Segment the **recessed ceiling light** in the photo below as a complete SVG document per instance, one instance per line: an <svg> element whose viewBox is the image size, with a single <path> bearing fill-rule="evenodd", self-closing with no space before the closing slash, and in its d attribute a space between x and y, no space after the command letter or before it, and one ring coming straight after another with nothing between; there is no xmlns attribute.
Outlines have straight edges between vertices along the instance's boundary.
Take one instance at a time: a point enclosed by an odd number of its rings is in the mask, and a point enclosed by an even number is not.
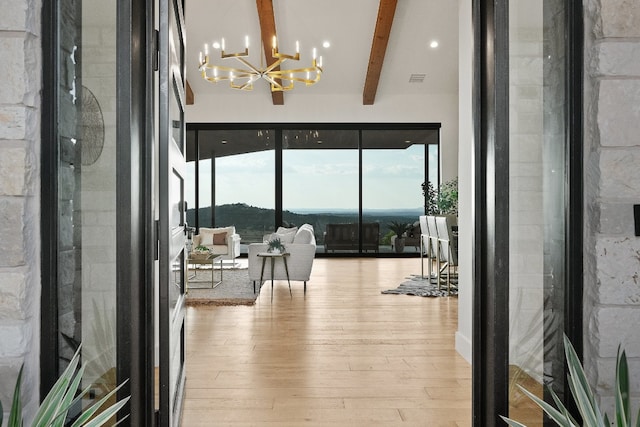
<svg viewBox="0 0 640 427"><path fill-rule="evenodd" d="M220 48L220 43L216 41L217 42L213 42L212 45L213 48L218 49Z"/></svg>
<svg viewBox="0 0 640 427"><path fill-rule="evenodd" d="M432 42L431 40L430 47L433 48L437 48L439 45L438 41L434 40Z"/></svg>
<svg viewBox="0 0 640 427"><path fill-rule="evenodd" d="M223 144L227 144L227 140L222 140L221 143Z"/></svg>
<svg viewBox="0 0 640 427"><path fill-rule="evenodd" d="M323 45L324 48L329 48L331 45L332 44L328 41L324 41L322 45Z"/></svg>
<svg viewBox="0 0 640 427"><path fill-rule="evenodd" d="M411 140L405 140L404 142L408 144L411 143Z"/></svg>
<svg viewBox="0 0 640 427"><path fill-rule="evenodd" d="M319 144L322 144L324 142L321 140L317 140L318 145Z"/></svg>

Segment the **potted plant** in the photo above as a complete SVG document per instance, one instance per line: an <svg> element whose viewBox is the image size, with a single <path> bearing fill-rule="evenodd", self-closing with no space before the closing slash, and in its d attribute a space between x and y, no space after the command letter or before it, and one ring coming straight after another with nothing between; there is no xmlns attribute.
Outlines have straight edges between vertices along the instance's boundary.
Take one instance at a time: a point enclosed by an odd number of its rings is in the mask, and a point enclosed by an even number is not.
<svg viewBox="0 0 640 427"><path fill-rule="evenodd" d="M438 213L437 197L438 195L436 190L433 185L430 181L426 181L421 184L422 189L422 193L425 200L425 215L437 215Z"/></svg>
<svg viewBox="0 0 640 427"><path fill-rule="evenodd" d="M396 237L394 243L394 248L396 253L400 253L404 251L405 241L404 239L405 235L404 235L409 229L411 225L409 224L398 221L393 221L388 224L390 230L395 233Z"/></svg>
<svg viewBox="0 0 640 427"><path fill-rule="evenodd" d="M564 340L565 355L569 372L567 377L573 399L580 414L583 419L583 425L589 427L607 427L613 425L608 416L599 406L594 394L589 385L583 368L577 355L569 340L565 335ZM634 424L632 417L629 390L629 369L625 352L618 346L615 374L615 413L613 419L616 426L623 426L640 425L640 411ZM580 425L571 415L553 390L549 387L549 393L555 405L548 403L539 397L520 386L521 390L541 408L553 422L562 427L571 427ZM525 427L523 424L509 418L500 416L510 427Z"/></svg>
<svg viewBox="0 0 640 427"><path fill-rule="evenodd" d="M458 178L456 177L442 184L437 191L434 186L430 181L426 181L421 184L422 192L425 202L425 215L458 215Z"/></svg>
<svg viewBox="0 0 640 427"><path fill-rule="evenodd" d="M280 239L281 238L274 238L268 241L268 252L276 254L283 253L285 252L285 247L282 243Z"/></svg>
<svg viewBox="0 0 640 427"><path fill-rule="evenodd" d="M208 247L201 245L199 245L192 251L191 256L192 259L205 259L209 257L210 253L210 251Z"/></svg>
<svg viewBox="0 0 640 427"><path fill-rule="evenodd" d="M31 427L42 427L63 425L67 418L67 414L81 402L85 395L89 392L89 387L78 393L80 385L85 369L85 365L80 366L80 345L75 354L62 374L44 399L35 416ZM131 397L126 397L110 405L110 400L115 400L115 394L124 384L124 382L89 407L81 409L80 413L74 421L73 426L98 427L106 423L113 423L112 419L120 409L126 405ZM17 378L7 426L12 427L23 427L21 389L23 368L21 368ZM3 422L3 408L0 402L0 426Z"/></svg>
<svg viewBox="0 0 640 427"><path fill-rule="evenodd" d="M439 213L443 215L458 215L458 179L457 177L442 184L437 196L437 202Z"/></svg>

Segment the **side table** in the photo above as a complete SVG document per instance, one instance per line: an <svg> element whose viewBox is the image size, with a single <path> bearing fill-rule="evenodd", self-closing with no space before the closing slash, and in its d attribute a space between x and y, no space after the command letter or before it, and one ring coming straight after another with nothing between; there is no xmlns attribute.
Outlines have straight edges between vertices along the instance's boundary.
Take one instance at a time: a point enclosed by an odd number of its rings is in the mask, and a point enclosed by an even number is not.
<svg viewBox="0 0 640 427"><path fill-rule="evenodd" d="M211 255L206 258L192 258L189 256L187 260L187 267L190 263L195 266L199 264L202 265L206 265L210 264L212 272L211 273L211 289L215 288L222 283L223 277L223 270L222 266L223 256L217 256ZM214 279L214 265L216 262L220 262L220 280L216 282ZM189 279L195 278L195 274L192 276L190 278L187 271L187 293L189 288L197 289L198 288L204 288L201 286L195 286L189 283ZM204 286L205 289L209 286Z"/></svg>
<svg viewBox="0 0 640 427"><path fill-rule="evenodd" d="M291 287L290 282L287 262L287 258L290 254L286 252L280 253L263 252L256 255L262 259L262 264L260 280L260 286L262 285L263 279L264 269L267 258L270 259L271 275L271 300L273 300L273 291L274 273L275 259L282 259L284 266L286 274L289 287L290 295L292 297ZM254 294L255 292L255 281L254 283Z"/></svg>

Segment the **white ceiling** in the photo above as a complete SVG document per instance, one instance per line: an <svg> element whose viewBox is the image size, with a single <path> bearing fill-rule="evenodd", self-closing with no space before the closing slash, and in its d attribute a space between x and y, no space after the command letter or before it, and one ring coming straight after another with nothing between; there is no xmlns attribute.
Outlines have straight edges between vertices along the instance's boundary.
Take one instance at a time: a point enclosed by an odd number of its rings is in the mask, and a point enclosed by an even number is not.
<svg viewBox="0 0 640 427"><path fill-rule="evenodd" d="M299 65L307 66L311 57L311 50L314 46L323 57L324 70L320 82L313 86L296 85L295 96L314 95L362 95L378 8L379 0L273 0L278 42L282 53L294 53L296 39L300 42L301 60ZM458 0L399 0L396 11L377 93L376 99L390 95L408 96L435 94L458 94ZM257 81L253 93L234 91L225 83L212 84L203 80L198 73L198 55L204 43L225 38L227 52L243 50L245 34L250 37L250 63L259 64L260 28L255 0L185 0L185 17L187 32L187 78L194 92L196 104L190 108L198 108L198 95L228 94L233 91L237 97L262 96L270 89L265 81ZM427 74L424 83L408 83L412 73ZM431 40L437 40L440 46L435 49L429 47ZM331 42L331 47L326 49L321 46L324 40ZM285 93L285 106L289 94Z"/></svg>

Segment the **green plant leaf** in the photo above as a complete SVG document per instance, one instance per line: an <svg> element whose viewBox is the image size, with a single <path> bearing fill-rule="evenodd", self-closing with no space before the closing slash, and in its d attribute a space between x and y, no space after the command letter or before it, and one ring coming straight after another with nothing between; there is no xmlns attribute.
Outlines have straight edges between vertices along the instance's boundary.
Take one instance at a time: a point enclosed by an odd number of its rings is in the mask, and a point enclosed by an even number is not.
<svg viewBox="0 0 640 427"><path fill-rule="evenodd" d="M85 424L80 424L84 427L97 427L101 426L111 419L125 404L129 401L130 397L126 397L115 404L107 408L102 412ZM124 420L122 420L115 424L117 425ZM128 418L128 415L124 418L124 419Z"/></svg>
<svg viewBox="0 0 640 427"><path fill-rule="evenodd" d="M7 427L22 427L23 423L22 414L21 387L22 377L24 365L22 365L18 374L16 381L12 403ZM3 411L0 403L0 426L2 422L2 413Z"/></svg>
<svg viewBox="0 0 640 427"><path fill-rule="evenodd" d="M525 425L518 422L514 420L507 418L503 416L500 416L501 419L506 422L509 426L514 427L526 427Z"/></svg>
<svg viewBox="0 0 640 427"><path fill-rule="evenodd" d="M85 410L83 412L81 416L73 423L72 427L83 426L83 423L87 421L103 406L105 402L119 390L128 380L112 390L98 401ZM106 408L101 414L109 412L111 414L103 421L106 421L112 417L129 399L129 397L123 399L110 407ZM97 415L96 419L99 417ZM116 408L115 410L112 408Z"/></svg>
<svg viewBox="0 0 640 427"><path fill-rule="evenodd" d="M69 409L77 399L73 399L83 377L86 365L82 365L72 380L67 387L66 391L59 404L56 415L51 424L54 427L64 427L64 425Z"/></svg>
<svg viewBox="0 0 640 427"><path fill-rule="evenodd" d="M557 425L565 427L574 427L577 426L573 424L571 418L567 418L562 412L555 408L551 405L538 397L521 386L519 386L522 392L535 402L538 406L542 408L545 413L554 421L555 421ZM555 395L555 392L549 388L549 392L553 395ZM553 399L556 401L557 397Z"/></svg>
<svg viewBox="0 0 640 427"><path fill-rule="evenodd" d="M616 364L616 394L615 398L616 404L616 421L618 426L630 426L629 382L628 366L625 351L621 351L621 347L618 345Z"/></svg>
<svg viewBox="0 0 640 427"><path fill-rule="evenodd" d="M578 380L574 380L569 374L568 379L569 386L579 411L583 419L584 425L586 427L601 427L602 417L597 417L593 408L589 401L588 394L580 385Z"/></svg>
<svg viewBox="0 0 640 427"><path fill-rule="evenodd" d="M584 423L588 427L600 427L604 419L596 402L583 370L582 366L573 346L565 334L564 339L565 351L569 373L568 377L569 385L572 391L574 399L583 418Z"/></svg>
<svg viewBox="0 0 640 427"><path fill-rule="evenodd" d="M579 424L572 416L569 412L567 408L565 406L560 400L556 393L552 390L550 389L551 394L552 398L553 399L556 406L571 423L573 425L578 426Z"/></svg>
<svg viewBox="0 0 640 427"><path fill-rule="evenodd" d="M43 401L34 419L33 426L48 426L57 417L61 402L65 395L69 385L73 377L79 363L80 351L82 347L80 346L77 350L68 366L53 386Z"/></svg>

